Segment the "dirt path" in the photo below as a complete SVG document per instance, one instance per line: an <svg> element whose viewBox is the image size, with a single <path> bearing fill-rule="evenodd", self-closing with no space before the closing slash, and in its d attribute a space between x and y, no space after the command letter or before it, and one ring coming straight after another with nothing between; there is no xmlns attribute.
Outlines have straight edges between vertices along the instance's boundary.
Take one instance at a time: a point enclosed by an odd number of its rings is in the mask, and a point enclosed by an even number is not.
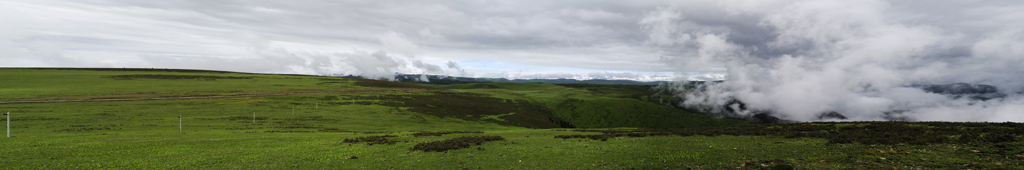
<svg viewBox="0 0 1024 170"><path fill-rule="evenodd" d="M279 96L294 95L326 94L362 93L375 93L398 92L414 92L437 91L435 90L409 89L403 88L398 89L378 90L349 90L343 91L321 92L313 92L297 93L289 92L283 93L261 94L237 95L204 96L172 97L144 98L97 99L64 100L35 100L13 101L0 101L0 104L36 103L49 103L72 102L99 102L122 101L133 101L156 100L177 100L200 99L234 98L251 97Z"/></svg>

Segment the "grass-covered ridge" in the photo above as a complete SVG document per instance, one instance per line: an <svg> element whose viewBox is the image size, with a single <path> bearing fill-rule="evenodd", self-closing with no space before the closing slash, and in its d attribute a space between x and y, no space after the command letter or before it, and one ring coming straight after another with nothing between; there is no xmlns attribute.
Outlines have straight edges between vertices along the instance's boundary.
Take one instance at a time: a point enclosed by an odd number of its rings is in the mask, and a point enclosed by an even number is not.
<svg viewBox="0 0 1024 170"><path fill-rule="evenodd" d="M1024 162L1021 123L903 123L847 122L769 125L750 125L743 121L715 119L644 101L652 97L640 86L604 85L557 85L538 83L487 83L444 85L428 85L348 78L294 75L255 74L194 70L131 69L19 69L1 68L0 73L0 101L34 101L77 100L73 102L0 103L0 112L11 112L12 138L0 138L0 166L12 169L448 169L750 169L793 167L803 169L1018 169ZM164 100L135 100L111 101L106 99L144 99L169 98ZM579 128L554 128L569 125Z"/></svg>
<svg viewBox="0 0 1024 170"><path fill-rule="evenodd" d="M426 85L433 87L458 91L486 94L500 98L512 100L522 100L544 105L556 117L571 125L561 127L592 128L636 127L655 128L682 128L736 125L749 123L745 121L718 119L681 110L647 101L651 94L649 90L650 86L638 85L602 85L572 84L558 85L539 83L471 83L469 84L443 85Z"/></svg>

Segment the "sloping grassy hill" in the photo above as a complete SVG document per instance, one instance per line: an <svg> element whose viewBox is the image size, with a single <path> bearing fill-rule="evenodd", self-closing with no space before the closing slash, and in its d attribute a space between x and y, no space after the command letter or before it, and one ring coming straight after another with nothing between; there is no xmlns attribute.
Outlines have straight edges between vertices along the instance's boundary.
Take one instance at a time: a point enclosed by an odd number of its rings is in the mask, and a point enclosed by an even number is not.
<svg viewBox="0 0 1024 170"><path fill-rule="evenodd" d="M646 101L649 94L648 90L650 86L634 85L610 85L576 84L557 85L540 83L472 83L470 84L444 85L423 85L444 89L473 93L488 94L495 97L513 100L522 100L542 105L548 109L558 118L567 122L563 127L590 128L640 127L647 128L682 128L720 126L747 124L748 122L738 120L718 119L665 106Z"/></svg>
<svg viewBox="0 0 1024 170"><path fill-rule="evenodd" d="M136 103L160 103L193 102L184 106L199 105L194 112L210 112L202 109L232 110L233 114L256 112L288 112L292 109L304 109L311 104L315 107L324 106L325 112L354 110L358 112L408 114L409 121L419 123L428 117L443 119L456 119L466 122L535 128L549 128L568 127L591 128L626 127L673 128L716 126L746 123L741 121L716 119L638 100L636 93L643 93L634 86L629 86L624 90L615 90L614 86L588 86L592 89L578 88L539 83L484 83L441 86L433 85L424 86L365 79L292 75L274 75L192 70L132 69L3 69L0 74L6 81L0 82L0 101L83 101L112 99L131 100L213 98L223 100L238 100L256 98L257 102L248 101L241 104L204 105L191 101L141 101ZM78 103L62 103L62 107L82 104ZM119 107L131 110L139 110L131 107ZM29 110L13 110L21 112L33 112Z"/></svg>
<svg viewBox="0 0 1024 170"><path fill-rule="evenodd" d="M447 93L427 87L375 80L310 76L254 74L189 70L107 69L0 69L0 97L0 102L30 101L36 103L2 104L0 110L14 112L15 120L51 120L38 123L41 127L50 123L71 124L82 119L102 121L108 119L133 122L125 125L118 124L119 129L133 129L145 131L154 125L166 125L165 119L181 115L207 127L240 130L247 129L260 132L271 130L291 131L372 130L433 130L458 129L463 126L488 129L515 129L485 121L470 121L433 116L436 111L423 111L435 106L443 106L444 102L435 100L419 100L424 96L442 96ZM498 110L487 112L476 112L471 115L500 115L516 106L503 103L489 103L499 99L471 94L462 94L458 97L473 99ZM20 135L28 135L35 130L44 135L54 131L70 132L109 128L89 128L96 125L85 125L81 128L47 129L29 129ZM240 126L247 126L255 111L257 123L273 124L267 128L239 127L214 122L241 122ZM107 102L94 100L123 99L129 101ZM307 125L304 121L321 122L317 125ZM46 102L66 100L81 101L52 103Z"/></svg>

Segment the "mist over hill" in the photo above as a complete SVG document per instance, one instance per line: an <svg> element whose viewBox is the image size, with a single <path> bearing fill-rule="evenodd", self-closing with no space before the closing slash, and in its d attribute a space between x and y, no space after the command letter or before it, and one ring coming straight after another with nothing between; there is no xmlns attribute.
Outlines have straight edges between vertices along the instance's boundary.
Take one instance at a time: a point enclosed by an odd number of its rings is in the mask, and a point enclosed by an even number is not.
<svg viewBox="0 0 1024 170"><path fill-rule="evenodd" d="M732 114L742 117L765 115L793 121L880 121L887 120L1024 122L1024 73L1024 29L1018 24L1007 24L994 18L1024 16L1015 12L997 12L989 9L1021 7L1017 3L995 3L947 4L930 1L919 5L909 1L830 1L764 2L769 3L750 6L750 2L737 3L704 10L728 13L716 17L743 20L723 25L724 29L717 29L713 26L701 27L703 22L682 10L667 8L650 13L645 21L650 37L659 38L657 42L673 52L666 59L682 72L693 70L717 70L727 73L722 83L705 84L688 90L686 82L675 83L666 88L677 88L672 95L687 99L676 104L708 113Z"/></svg>
<svg viewBox="0 0 1024 170"><path fill-rule="evenodd" d="M900 87L908 93L924 93L917 98L904 98L903 107L891 107L869 116L858 115L858 110L827 110L815 113L810 119L795 119L790 113L781 110L752 107L750 103L762 103L766 101L758 101L730 98L726 101L716 105L706 104L711 91L717 90L726 81L706 82L689 81L691 82L673 82L656 86L652 90L662 97L656 98L655 102L698 113L721 118L741 119L763 123L778 123L812 121L858 121L867 120L880 121L932 121L936 120L949 121L1019 121L1013 117L1018 116L1014 110L1006 110L1007 105L1019 100L1021 93L1007 93L992 85L962 83L940 84L917 84ZM971 109L996 112L961 112L954 115L939 109L959 111ZM998 115L1009 119L985 120L976 120L986 115ZM969 117L977 119L955 120L948 117ZM929 114L938 114L943 117L928 117Z"/></svg>

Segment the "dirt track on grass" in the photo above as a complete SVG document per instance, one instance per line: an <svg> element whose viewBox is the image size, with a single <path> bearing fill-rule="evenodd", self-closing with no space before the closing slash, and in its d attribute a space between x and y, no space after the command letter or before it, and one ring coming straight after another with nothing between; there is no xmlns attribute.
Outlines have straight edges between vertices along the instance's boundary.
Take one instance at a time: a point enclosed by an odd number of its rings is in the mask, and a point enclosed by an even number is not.
<svg viewBox="0 0 1024 170"><path fill-rule="evenodd" d="M65 100L33 100L11 101L0 101L0 104L36 103L50 103L73 102L99 102L122 101L134 101L157 100L177 100L200 99L236 98L253 97L278 96L297 95L324 94L337 94L360 93L377 93L400 92L415 92L438 91L436 90L428 90L409 88L394 88L396 89L380 90L349 90L341 91L319 92L287 92L263 94L226 95L196 96L166 97L142 98L115 98L93 99ZM136 95L110 95L113 96L138 96Z"/></svg>

